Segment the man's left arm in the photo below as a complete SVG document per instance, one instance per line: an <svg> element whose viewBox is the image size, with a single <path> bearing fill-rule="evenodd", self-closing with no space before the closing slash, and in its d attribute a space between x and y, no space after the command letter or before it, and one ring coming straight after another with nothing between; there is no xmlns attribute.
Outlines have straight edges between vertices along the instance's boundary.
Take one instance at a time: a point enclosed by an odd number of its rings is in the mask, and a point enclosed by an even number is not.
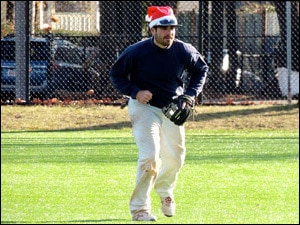
<svg viewBox="0 0 300 225"><path fill-rule="evenodd" d="M197 61L193 64L191 68L188 68L188 70L190 78L189 84L186 89L185 94L196 97L197 96L202 92L206 80L208 69L209 69L208 66L202 58L203 57L199 56Z"/></svg>

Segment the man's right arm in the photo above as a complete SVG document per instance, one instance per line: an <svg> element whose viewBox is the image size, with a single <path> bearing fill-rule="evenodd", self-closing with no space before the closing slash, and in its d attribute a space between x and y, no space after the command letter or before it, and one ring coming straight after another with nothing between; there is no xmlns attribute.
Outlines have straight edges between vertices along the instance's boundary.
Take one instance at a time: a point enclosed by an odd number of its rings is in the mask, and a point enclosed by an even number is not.
<svg viewBox="0 0 300 225"><path fill-rule="evenodd" d="M109 72L109 78L114 87L118 90L123 94L135 99L139 89L137 86L130 82L129 78L128 77L129 73L126 71L130 71L130 68L127 67L130 65L123 56L119 57L116 63L114 64Z"/></svg>

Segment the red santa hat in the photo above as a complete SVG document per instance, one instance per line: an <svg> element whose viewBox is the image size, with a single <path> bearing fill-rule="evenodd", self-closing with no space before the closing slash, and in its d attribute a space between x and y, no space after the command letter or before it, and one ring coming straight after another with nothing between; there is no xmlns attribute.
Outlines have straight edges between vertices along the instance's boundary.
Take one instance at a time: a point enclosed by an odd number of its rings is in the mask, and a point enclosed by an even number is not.
<svg viewBox="0 0 300 225"><path fill-rule="evenodd" d="M148 7L148 13L146 16L146 21L149 22L149 27L151 28L155 26L178 26L177 20L173 12L173 9L169 6L152 6Z"/></svg>

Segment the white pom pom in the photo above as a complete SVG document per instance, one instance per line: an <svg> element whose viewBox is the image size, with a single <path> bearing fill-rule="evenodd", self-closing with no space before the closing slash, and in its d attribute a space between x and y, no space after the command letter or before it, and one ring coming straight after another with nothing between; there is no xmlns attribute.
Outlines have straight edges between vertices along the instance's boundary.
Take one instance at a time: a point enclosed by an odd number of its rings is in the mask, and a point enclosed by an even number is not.
<svg viewBox="0 0 300 225"><path fill-rule="evenodd" d="M150 18L147 14L145 17L145 21L147 22L151 22L152 15Z"/></svg>

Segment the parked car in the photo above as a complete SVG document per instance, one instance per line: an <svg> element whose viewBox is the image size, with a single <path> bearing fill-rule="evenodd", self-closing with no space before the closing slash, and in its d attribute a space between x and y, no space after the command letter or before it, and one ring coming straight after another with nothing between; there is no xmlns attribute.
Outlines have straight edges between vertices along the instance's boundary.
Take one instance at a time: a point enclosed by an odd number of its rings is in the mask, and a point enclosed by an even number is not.
<svg viewBox="0 0 300 225"><path fill-rule="evenodd" d="M30 39L30 75L29 83L30 97L50 98L57 97L58 93L62 91L67 92L82 92L92 88L92 79L94 71L84 65L85 59L82 49L69 41L61 38L55 38L52 40L46 37L34 37ZM16 73L15 50L15 37L6 37L1 40L1 97L3 100L6 98L14 99L16 90Z"/></svg>

